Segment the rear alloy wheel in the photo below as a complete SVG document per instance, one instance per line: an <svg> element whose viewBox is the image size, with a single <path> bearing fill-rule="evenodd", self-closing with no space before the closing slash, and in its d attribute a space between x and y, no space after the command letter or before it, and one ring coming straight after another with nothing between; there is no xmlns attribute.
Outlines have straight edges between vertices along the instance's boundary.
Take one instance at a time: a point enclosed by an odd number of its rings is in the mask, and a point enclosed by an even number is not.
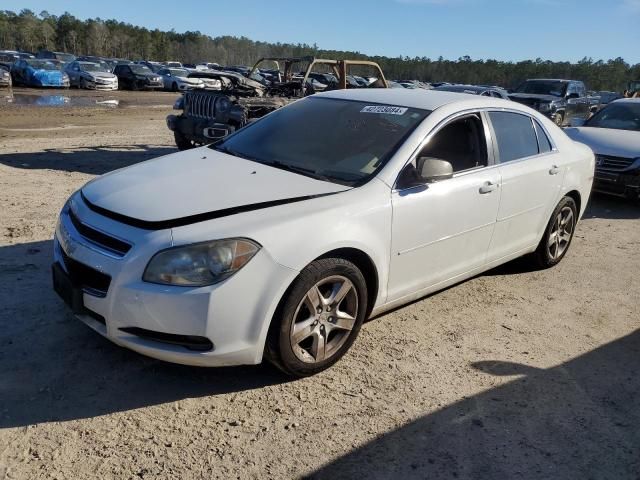
<svg viewBox="0 0 640 480"><path fill-rule="evenodd" d="M337 258L316 260L302 271L290 290L274 320L268 339L267 352L269 359L287 374L299 377L312 375L328 368L340 359L348 350L357 336L367 311L367 296L366 283L359 269L349 261Z"/></svg>
<svg viewBox="0 0 640 480"><path fill-rule="evenodd" d="M544 235L534 255L537 265L543 268L548 268L555 265L560 262L567 252L572 240L578 217L577 207L575 201L569 197L564 197L557 206L552 215Z"/></svg>
<svg viewBox="0 0 640 480"><path fill-rule="evenodd" d="M81 78L79 86L79 88L83 89L87 89L88 88L87 85L86 80L83 78Z"/></svg>

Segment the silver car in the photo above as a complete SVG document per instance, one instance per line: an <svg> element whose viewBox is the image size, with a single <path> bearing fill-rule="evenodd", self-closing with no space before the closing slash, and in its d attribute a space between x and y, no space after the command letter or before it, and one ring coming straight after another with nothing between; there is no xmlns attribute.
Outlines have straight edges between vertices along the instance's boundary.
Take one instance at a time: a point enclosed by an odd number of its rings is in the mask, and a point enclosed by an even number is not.
<svg viewBox="0 0 640 480"><path fill-rule="evenodd" d="M12 80L9 69L3 65L0 65L0 87L11 87L12 85Z"/></svg>
<svg viewBox="0 0 640 480"><path fill-rule="evenodd" d="M97 63L81 61L75 61L68 64L65 71L69 77L70 85L85 89L104 90L118 90L118 80L117 76L107 70L107 68Z"/></svg>

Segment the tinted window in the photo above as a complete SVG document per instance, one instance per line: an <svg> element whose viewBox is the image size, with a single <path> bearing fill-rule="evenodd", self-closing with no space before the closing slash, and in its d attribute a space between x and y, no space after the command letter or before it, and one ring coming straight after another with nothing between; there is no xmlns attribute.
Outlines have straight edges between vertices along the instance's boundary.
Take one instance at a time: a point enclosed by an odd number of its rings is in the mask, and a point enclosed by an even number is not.
<svg viewBox="0 0 640 480"><path fill-rule="evenodd" d="M502 163L538 154L538 143L531 119L527 116L519 114L507 112L490 112L489 115L495 132L500 161Z"/></svg>
<svg viewBox="0 0 640 480"><path fill-rule="evenodd" d="M450 123L437 132L417 157L431 157L445 160L452 164L454 172L466 170L487 165L487 150L482 121L478 115L469 115Z"/></svg>
<svg viewBox="0 0 640 480"><path fill-rule="evenodd" d="M640 131L640 103L626 102L622 102L618 101L611 104L601 110L592 117L586 124L589 127Z"/></svg>
<svg viewBox="0 0 640 480"><path fill-rule="evenodd" d="M542 128L537 121L533 121L538 139L539 149L539 153L546 153L551 151L552 147L550 142L546 134Z"/></svg>

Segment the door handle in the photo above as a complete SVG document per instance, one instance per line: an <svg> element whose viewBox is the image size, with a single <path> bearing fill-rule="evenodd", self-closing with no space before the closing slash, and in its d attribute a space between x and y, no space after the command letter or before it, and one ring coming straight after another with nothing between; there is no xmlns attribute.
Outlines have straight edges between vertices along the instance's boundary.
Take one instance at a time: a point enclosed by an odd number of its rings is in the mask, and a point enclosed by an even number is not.
<svg viewBox="0 0 640 480"><path fill-rule="evenodd" d="M482 194L486 194L490 193L494 191L498 188L498 185L493 183L489 181L487 181L486 183L479 188L479 193Z"/></svg>
<svg viewBox="0 0 640 480"><path fill-rule="evenodd" d="M551 169L549 170L549 174L551 175L555 175L559 173L560 172L560 168L556 165L553 165Z"/></svg>

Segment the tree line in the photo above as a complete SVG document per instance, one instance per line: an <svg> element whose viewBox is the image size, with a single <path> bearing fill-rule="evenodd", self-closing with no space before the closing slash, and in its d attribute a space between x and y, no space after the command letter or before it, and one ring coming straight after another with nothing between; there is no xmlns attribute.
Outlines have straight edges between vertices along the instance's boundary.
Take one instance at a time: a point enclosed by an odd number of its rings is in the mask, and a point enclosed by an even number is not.
<svg viewBox="0 0 640 480"><path fill-rule="evenodd" d="M388 79L415 79L429 82L444 81L459 83L499 85L507 88L514 87L527 78L567 78L585 81L590 89L622 91L630 80L640 79L640 64L630 65L621 58L598 60L586 57L576 63L551 61L541 59L513 62L494 60L473 60L468 55L452 61L442 58L368 56L357 52L319 49L316 45L260 42L244 37L225 36L213 37L194 31L183 32L153 30L114 20L93 19L81 20L67 12L59 16L52 15L45 11L37 14L27 8L17 13L7 10L0 10L0 49L35 51L42 49L68 52L78 55L94 55L115 58L140 59L161 61L176 60L185 63L214 62L224 65L252 65L258 58L266 56L294 56L313 55L324 58L373 60L380 64Z"/></svg>

